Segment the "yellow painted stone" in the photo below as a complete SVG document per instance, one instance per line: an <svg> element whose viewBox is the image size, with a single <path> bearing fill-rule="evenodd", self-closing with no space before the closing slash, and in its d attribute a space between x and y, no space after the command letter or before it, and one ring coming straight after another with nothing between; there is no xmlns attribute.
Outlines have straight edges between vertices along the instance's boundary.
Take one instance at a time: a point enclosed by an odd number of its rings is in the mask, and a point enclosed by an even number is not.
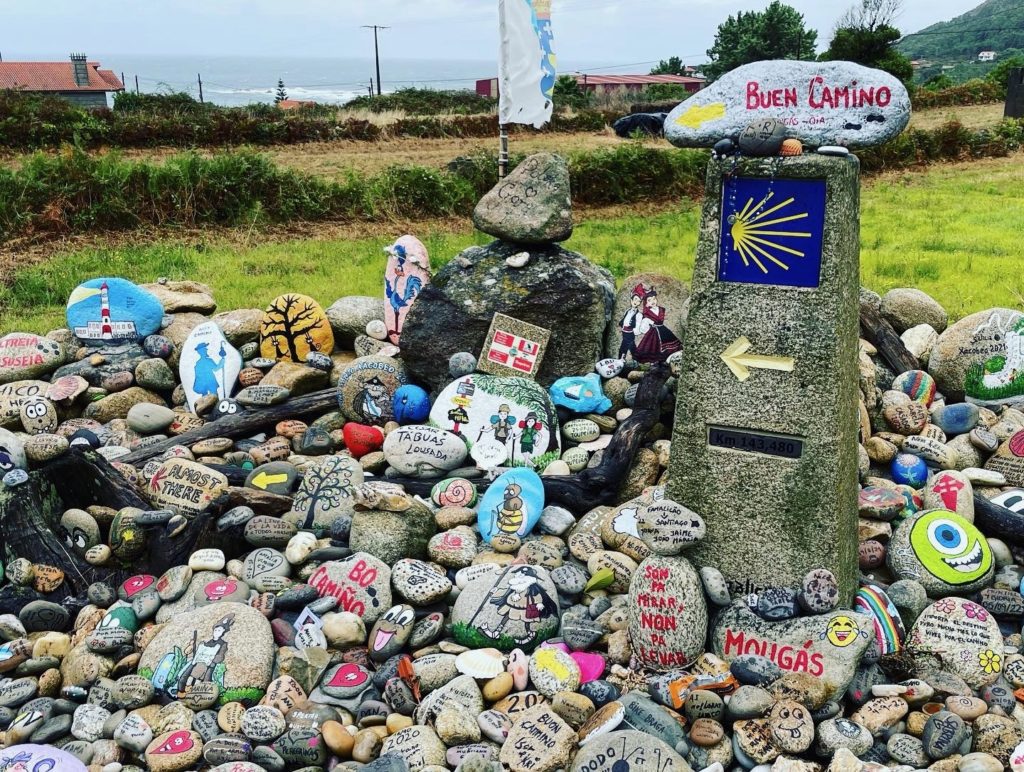
<svg viewBox="0 0 1024 772"><path fill-rule="evenodd" d="M311 297L295 293L288 293L275 298L265 311L260 326L260 352L262 357L283 361L304 362L307 354L314 351L330 356L334 347L333 331L323 308Z"/></svg>

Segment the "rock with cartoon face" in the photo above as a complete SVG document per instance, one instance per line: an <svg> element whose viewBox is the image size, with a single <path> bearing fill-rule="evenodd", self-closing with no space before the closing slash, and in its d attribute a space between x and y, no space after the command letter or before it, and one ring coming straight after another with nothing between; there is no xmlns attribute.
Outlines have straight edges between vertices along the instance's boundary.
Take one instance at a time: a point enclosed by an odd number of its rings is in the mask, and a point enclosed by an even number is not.
<svg viewBox="0 0 1024 772"><path fill-rule="evenodd" d="M873 640L874 628L871 618L855 612L841 610L825 615L808 616L777 622L769 622L755 615L741 599L718 614L710 636L714 653L729 662L743 655L759 655L769 659L785 672L808 673L823 682L828 699L842 693L850 683L861 659Z"/></svg>
<svg viewBox="0 0 1024 772"><path fill-rule="evenodd" d="M814 739L815 733L814 723L809 711L801 704L793 700L781 700L773 706L769 716L769 727L771 731L772 744L781 751L785 753L802 753L809 748Z"/></svg>
<svg viewBox="0 0 1024 772"><path fill-rule="evenodd" d="M496 647L506 652L518 647L528 651L554 634L559 624L559 608L557 590L546 569L530 565L511 565L499 574L489 573L472 581L463 589L452 610L453 633L458 643L475 648Z"/></svg>
<svg viewBox="0 0 1024 772"><path fill-rule="evenodd" d="M382 662L399 653L411 634L415 619L415 612L412 606L406 605L397 605L390 608L379 618L371 629L368 639L368 645L370 659L376 662Z"/></svg>
<svg viewBox="0 0 1024 772"><path fill-rule="evenodd" d="M919 582L931 597L937 598L952 594L963 595L977 591L990 583L994 573L994 560L987 541L974 525L952 511L936 509L917 513L900 524L893 535L887 554L888 566L899 579L913 579Z"/></svg>

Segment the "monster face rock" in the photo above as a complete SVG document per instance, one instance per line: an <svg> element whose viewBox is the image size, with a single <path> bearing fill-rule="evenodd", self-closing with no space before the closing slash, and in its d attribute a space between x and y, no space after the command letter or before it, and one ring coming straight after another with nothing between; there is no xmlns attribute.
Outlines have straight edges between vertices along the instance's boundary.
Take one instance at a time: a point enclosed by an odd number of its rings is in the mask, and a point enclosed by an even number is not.
<svg viewBox="0 0 1024 772"><path fill-rule="evenodd" d="M993 571L993 558L988 543L975 526L960 516L948 510L937 509L922 512L904 521L894 533L888 555L889 566L900 579L917 579L933 598L951 594L967 594L978 590L989 582Z"/></svg>

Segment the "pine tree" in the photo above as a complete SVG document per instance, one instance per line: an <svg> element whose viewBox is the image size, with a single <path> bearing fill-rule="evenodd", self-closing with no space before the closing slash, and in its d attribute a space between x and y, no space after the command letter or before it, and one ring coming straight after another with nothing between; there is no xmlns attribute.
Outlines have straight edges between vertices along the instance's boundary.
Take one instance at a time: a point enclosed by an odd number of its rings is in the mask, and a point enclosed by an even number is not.
<svg viewBox="0 0 1024 772"><path fill-rule="evenodd" d="M288 99L288 96L283 79L279 79L277 86L277 89L274 101L276 105L279 104L283 101Z"/></svg>

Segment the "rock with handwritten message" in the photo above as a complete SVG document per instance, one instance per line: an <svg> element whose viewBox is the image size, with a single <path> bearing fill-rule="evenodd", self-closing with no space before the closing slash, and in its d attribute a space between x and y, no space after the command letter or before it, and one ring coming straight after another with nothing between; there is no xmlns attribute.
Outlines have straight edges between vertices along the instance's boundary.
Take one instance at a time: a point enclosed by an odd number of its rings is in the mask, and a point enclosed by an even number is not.
<svg viewBox="0 0 1024 772"><path fill-rule="evenodd" d="M646 667L658 670L688 668L702 651L707 627L707 610L699 575L686 558L651 556L642 561L631 577L629 596L629 638L635 654Z"/></svg>
<svg viewBox="0 0 1024 772"><path fill-rule="evenodd" d="M665 120L665 137L678 147L711 147L722 138L735 137L755 120L774 119L784 124L788 136L812 146L838 145L854 149L882 144L902 132L909 123L911 108L908 92L899 80L885 72L849 62L811 62L780 60L747 64L731 71L675 108Z"/></svg>

